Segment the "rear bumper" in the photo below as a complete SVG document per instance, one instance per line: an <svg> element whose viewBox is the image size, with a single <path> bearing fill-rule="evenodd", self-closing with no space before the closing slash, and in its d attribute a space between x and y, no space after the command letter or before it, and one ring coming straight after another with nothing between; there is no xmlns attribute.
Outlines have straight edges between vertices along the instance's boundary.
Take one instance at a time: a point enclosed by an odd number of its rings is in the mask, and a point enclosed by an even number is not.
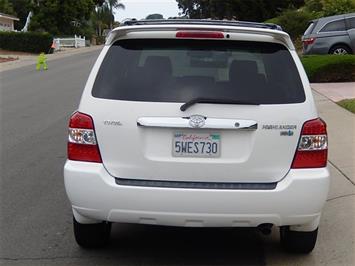
<svg viewBox="0 0 355 266"><path fill-rule="evenodd" d="M254 227L264 223L270 223L277 226L288 225L301 225L318 223L322 208L326 200L329 187L329 173L327 168L313 169L291 170L285 178L277 184L276 188L272 190L231 190L197 189L121 186L116 184L114 178L109 175L102 164L67 161L64 168L65 187L73 208L74 214L85 219L101 220L117 222L164 225L173 226L222 227Z"/></svg>

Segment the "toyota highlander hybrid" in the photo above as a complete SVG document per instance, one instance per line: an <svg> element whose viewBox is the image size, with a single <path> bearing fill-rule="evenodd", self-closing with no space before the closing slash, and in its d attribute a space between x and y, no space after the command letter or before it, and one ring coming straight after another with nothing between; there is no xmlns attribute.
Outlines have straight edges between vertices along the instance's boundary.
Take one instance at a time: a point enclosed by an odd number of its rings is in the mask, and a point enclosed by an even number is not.
<svg viewBox="0 0 355 266"><path fill-rule="evenodd" d="M286 250L303 253L311 252L315 246L322 208L327 198L330 177L327 168L327 137L326 124L318 116L308 79L289 36L278 25L235 21L195 20L164 20L131 21L112 31L90 74L77 111L72 114L69 123L68 156L64 169L65 187L72 206L75 239L81 247L97 247L108 243L112 222L187 227L257 227L267 234L273 226L279 227L281 244Z"/></svg>

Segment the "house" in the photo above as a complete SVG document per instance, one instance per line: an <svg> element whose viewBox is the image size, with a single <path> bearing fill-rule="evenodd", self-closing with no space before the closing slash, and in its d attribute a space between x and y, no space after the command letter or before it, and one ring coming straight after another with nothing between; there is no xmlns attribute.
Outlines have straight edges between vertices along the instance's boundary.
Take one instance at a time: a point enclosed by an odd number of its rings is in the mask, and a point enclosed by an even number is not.
<svg viewBox="0 0 355 266"><path fill-rule="evenodd" d="M13 16L7 14L1 13L0 14L0 31L14 31L14 21L19 21L19 18L17 18Z"/></svg>

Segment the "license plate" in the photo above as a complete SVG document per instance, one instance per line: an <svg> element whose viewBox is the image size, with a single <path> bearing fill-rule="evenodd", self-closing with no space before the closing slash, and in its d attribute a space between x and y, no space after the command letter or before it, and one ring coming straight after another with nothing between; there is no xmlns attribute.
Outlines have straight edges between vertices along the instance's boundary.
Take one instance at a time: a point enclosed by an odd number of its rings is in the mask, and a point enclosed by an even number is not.
<svg viewBox="0 0 355 266"><path fill-rule="evenodd" d="M174 134L173 141L173 156L176 157L220 157L220 134L200 133L196 134L192 133L178 133L180 132Z"/></svg>

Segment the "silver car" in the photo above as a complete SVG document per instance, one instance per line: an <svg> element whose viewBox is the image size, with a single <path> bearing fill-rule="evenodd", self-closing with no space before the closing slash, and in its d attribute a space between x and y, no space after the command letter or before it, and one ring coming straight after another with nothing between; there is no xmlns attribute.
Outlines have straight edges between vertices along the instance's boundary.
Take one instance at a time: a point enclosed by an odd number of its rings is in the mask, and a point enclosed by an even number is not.
<svg viewBox="0 0 355 266"><path fill-rule="evenodd" d="M311 21L309 25L302 38L303 46L303 54L342 54L353 54L355 51L355 13L347 14L321 18Z"/></svg>

